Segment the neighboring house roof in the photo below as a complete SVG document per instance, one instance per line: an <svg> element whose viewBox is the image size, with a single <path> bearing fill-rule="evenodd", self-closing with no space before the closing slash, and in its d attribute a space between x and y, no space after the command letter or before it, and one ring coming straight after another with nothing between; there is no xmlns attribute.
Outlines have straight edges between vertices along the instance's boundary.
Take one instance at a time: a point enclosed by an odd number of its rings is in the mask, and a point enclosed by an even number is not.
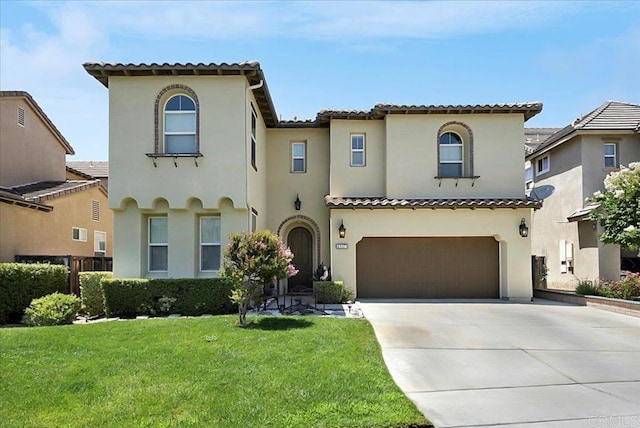
<svg viewBox="0 0 640 428"><path fill-rule="evenodd" d="M253 91L264 120L268 127L274 127L278 122L276 112L260 63L255 61L236 63L212 63L206 64L200 63L196 64L188 63L184 64L178 63L170 64L166 63L160 64L106 63L88 62L83 64L86 71L108 88L108 79L112 76L140 76L217 75L238 75L245 76L250 85L256 85L262 81L264 85Z"/></svg>
<svg viewBox="0 0 640 428"><path fill-rule="evenodd" d="M572 123L561 129L550 137L536 149L526 157L529 158L547 151L556 146L570 139L577 133L583 131L633 131L638 132L640 128L640 105L615 101L607 101L593 111L582 117L577 119Z"/></svg>
<svg viewBox="0 0 640 428"><path fill-rule="evenodd" d="M45 181L10 187L0 187L0 202L19 205L44 211L50 211L54 208L44 204L45 201L95 187L98 187L106 196L106 192L100 184L100 180L68 180L63 182L57 181Z"/></svg>
<svg viewBox="0 0 640 428"><path fill-rule="evenodd" d="M40 117L66 151L66 153L71 155L76 154L74 150L62 134L48 117L29 93L25 91L0 91L0 97L13 98L24 98L27 102Z"/></svg>
<svg viewBox="0 0 640 428"><path fill-rule="evenodd" d="M525 154L529 154L533 152L539 146L555 133L563 128L547 127L536 127L534 128L525 128Z"/></svg>
<svg viewBox="0 0 640 428"><path fill-rule="evenodd" d="M567 219L570 222L585 220L589 218L591 214L591 212L600 207L600 204L594 203L589 203L588 205L575 211L568 216Z"/></svg>
<svg viewBox="0 0 640 428"><path fill-rule="evenodd" d="M67 161L66 164L67 168L72 170L72 172L83 174L89 177L102 178L109 178L109 161Z"/></svg>
<svg viewBox="0 0 640 428"><path fill-rule="evenodd" d="M533 208L537 209L542 207L542 201L524 198L454 199L393 199L382 197L347 197L331 196L329 195L325 197L325 204L330 208L365 208L369 209L378 208L390 208L395 209L402 208L417 209L415 208L447 209L470 208L468 209L485 208L493 209L500 208Z"/></svg>

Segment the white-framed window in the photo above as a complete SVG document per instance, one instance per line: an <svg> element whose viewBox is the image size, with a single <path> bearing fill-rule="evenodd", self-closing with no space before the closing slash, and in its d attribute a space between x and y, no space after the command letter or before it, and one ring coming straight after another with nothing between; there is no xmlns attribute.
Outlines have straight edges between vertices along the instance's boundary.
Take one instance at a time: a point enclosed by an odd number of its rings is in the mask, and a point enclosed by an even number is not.
<svg viewBox="0 0 640 428"><path fill-rule="evenodd" d="M172 96L167 101L164 108L164 152L176 154L188 154L196 152L196 109L195 102L189 97L182 94Z"/></svg>
<svg viewBox="0 0 640 428"><path fill-rule="evenodd" d="M528 191L533 187L533 167L529 164L530 165L525 168L525 190Z"/></svg>
<svg viewBox="0 0 640 428"><path fill-rule="evenodd" d="M257 171L256 161L257 139L257 115L253 104L251 104L251 164L253 168Z"/></svg>
<svg viewBox="0 0 640 428"><path fill-rule="evenodd" d="M100 202L92 199L91 204L91 217L93 221L100 221Z"/></svg>
<svg viewBox="0 0 640 428"><path fill-rule="evenodd" d="M148 222L148 270L151 272L163 272L168 270L168 221L167 217L149 217Z"/></svg>
<svg viewBox="0 0 640 428"><path fill-rule="evenodd" d="M77 241L83 242L87 242L87 229L84 228L72 227L72 240Z"/></svg>
<svg viewBox="0 0 640 428"><path fill-rule="evenodd" d="M204 216L200 218L200 271L217 271L220 269L221 255L221 222L219 216Z"/></svg>
<svg viewBox="0 0 640 428"><path fill-rule="evenodd" d="M291 152L292 156L291 165L291 172L298 173L306 173L306 142L291 142Z"/></svg>
<svg viewBox="0 0 640 428"><path fill-rule="evenodd" d="M257 226L258 212L253 208L251 208L251 232L255 232L257 230Z"/></svg>
<svg viewBox="0 0 640 428"><path fill-rule="evenodd" d="M543 174L549 171L550 169L550 159L549 155L548 155L541 158L537 159L536 164L536 176Z"/></svg>
<svg viewBox="0 0 640 428"><path fill-rule="evenodd" d="M25 111L23 108L19 107L17 109L17 124L23 127L25 126Z"/></svg>
<svg viewBox="0 0 640 428"><path fill-rule="evenodd" d="M353 166L359 166L357 167L365 166L366 158L365 154L366 138L365 134L351 134L351 154L350 165Z"/></svg>
<svg viewBox="0 0 640 428"><path fill-rule="evenodd" d="M605 168L618 168L617 155L617 147L616 143L604 143L604 164Z"/></svg>
<svg viewBox="0 0 640 428"><path fill-rule="evenodd" d="M105 256L107 248L107 236L106 232L98 231L94 231L94 253L99 256Z"/></svg>
<svg viewBox="0 0 640 428"><path fill-rule="evenodd" d="M463 176L463 155L464 151L462 138L459 134L449 131L442 134L439 139L439 177L459 177Z"/></svg>

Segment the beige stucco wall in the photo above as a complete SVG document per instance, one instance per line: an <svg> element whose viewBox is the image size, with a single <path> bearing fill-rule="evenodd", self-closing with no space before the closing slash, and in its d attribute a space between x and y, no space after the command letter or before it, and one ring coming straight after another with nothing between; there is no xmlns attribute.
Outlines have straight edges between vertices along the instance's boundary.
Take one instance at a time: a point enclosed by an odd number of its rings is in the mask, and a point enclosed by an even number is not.
<svg viewBox="0 0 640 428"><path fill-rule="evenodd" d="M249 209L253 208L258 212L257 223L257 230L265 229L267 224L267 186L268 178L267 174L268 170L267 159L267 129L260 113L257 101L251 91L247 88L246 93L246 135L245 139L246 143L246 159L247 181L248 185L247 194L247 205ZM257 115L256 138L256 170L251 163L251 107L252 103L254 107ZM247 224L247 230L250 230L251 225Z"/></svg>
<svg viewBox="0 0 640 428"><path fill-rule="evenodd" d="M279 232L285 243L289 230L300 225L309 229L314 240L314 268L320 263L330 265L329 211L324 202L324 195L329 194L329 129L316 129L305 128L301 129L268 129L268 178L267 189L268 209L267 228L275 233ZM307 169L305 173L291 173L291 144L293 142L306 142L307 158ZM296 211L294 205L297 194L302 202L301 211Z"/></svg>
<svg viewBox="0 0 640 428"><path fill-rule="evenodd" d="M357 293L356 280L356 244L365 237L458 237L493 236L500 244L500 297L516 300L530 301L532 295L530 257L530 239L520 237L518 227L522 218L530 225L530 209L502 209L498 210L480 209L435 210L427 209L412 210L406 209L382 209L370 210L332 209L331 214L331 259L333 278L344 280L345 285ZM345 239L340 239L337 230L342 220L347 230ZM335 243L348 243L348 249L336 249Z"/></svg>
<svg viewBox="0 0 640 428"><path fill-rule="evenodd" d="M0 203L0 261L5 262L14 261L14 255L57 255L94 256L94 231L107 232L107 241L106 256L113 256L113 213L108 207L107 198L98 187L81 191L46 201L46 205L54 206L53 212L46 212ZM72 227L87 228L87 242L72 241ZM91 216L91 200L96 200L100 202L100 221L92 221Z"/></svg>
<svg viewBox="0 0 640 428"><path fill-rule="evenodd" d="M187 209L170 209L166 200L159 199L154 202L152 209L139 209L133 200L128 200L123 209L114 213L115 246L114 253L114 277L133 277L185 278L196 277L216 277L218 272L200 272L199 223L200 216L221 216L221 247L223 251L228 242L230 233L247 230L247 209L235 210L229 199L222 200L219 209L203 209L200 201L196 199L189 200ZM168 220L168 272L148 272L148 219L153 216L166 216Z"/></svg>
<svg viewBox="0 0 640 428"><path fill-rule="evenodd" d="M384 196L386 175L385 166L385 122L368 120L332 120L330 131L330 195L353 196ZM350 166L351 158L351 134L365 134L365 166Z"/></svg>
<svg viewBox="0 0 640 428"><path fill-rule="evenodd" d="M0 185L8 187L40 181L65 181L65 149L31 106L24 98L0 97ZM17 124L17 110L19 106L25 110L25 127Z"/></svg>
<svg viewBox="0 0 640 428"><path fill-rule="evenodd" d="M524 197L524 171L522 167L524 160L522 142L524 138L523 114L499 114L435 115L387 115L386 120L386 196L392 198L477 198L500 197ZM473 153L474 175L481 177L476 180L458 180L446 179L441 182L433 178L438 175L438 131L442 125L452 121L461 122L467 125L473 133Z"/></svg>
<svg viewBox="0 0 640 428"><path fill-rule="evenodd" d="M236 206L246 207L247 182L246 121L247 114L245 98L246 78L239 76L161 76L140 78L114 77L109 78L109 142L110 177L109 190L111 207L118 210L126 198L133 198L141 209L150 209L155 199L161 197L167 200L172 209L180 208L185 209L190 198L195 197L201 200L205 208L217 208L221 198L230 198ZM199 133L200 137L200 151L204 156L198 159L196 168L193 158L178 158L174 167L174 158L157 158L157 168L145 154L154 152L154 107L156 98L162 89L173 84L185 84L198 95L200 111Z"/></svg>

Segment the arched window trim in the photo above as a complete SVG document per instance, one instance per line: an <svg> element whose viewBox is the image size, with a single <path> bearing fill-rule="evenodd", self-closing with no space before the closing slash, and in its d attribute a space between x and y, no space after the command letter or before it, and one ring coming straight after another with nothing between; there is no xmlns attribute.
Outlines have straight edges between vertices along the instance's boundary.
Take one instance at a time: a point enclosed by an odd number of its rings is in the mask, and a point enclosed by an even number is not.
<svg viewBox="0 0 640 428"><path fill-rule="evenodd" d="M195 102L192 98L185 94L181 93L175 93L166 98L162 110L163 114L162 139L162 148L164 153L169 153L167 150L167 136L176 135L193 135L194 139L194 146L193 151L185 152L170 152L173 154L198 153L195 147L196 133L195 126L193 131L167 131L167 117L173 115L181 115L187 113L196 115ZM189 99L194 105L194 110L167 110L167 106L173 99L178 97L183 97Z"/></svg>
<svg viewBox="0 0 640 428"><path fill-rule="evenodd" d="M474 139L473 132L469 126L462 122L456 121L451 121L444 124L439 128L436 139L437 161L437 168L438 174L435 178L439 179L446 178L468 178L475 179L480 177L474 174ZM463 174L459 177L441 177L440 160L440 137L444 134L449 132L458 135L463 142ZM464 127L469 137L467 142L460 133L453 129L456 126ZM468 157L465 164L465 158L464 154L465 150L465 143L468 144ZM464 171L468 171L466 175Z"/></svg>
<svg viewBox="0 0 640 428"><path fill-rule="evenodd" d="M194 154L200 154L199 133L200 113L199 100L195 92L188 86L181 84L172 84L162 89L158 94L155 101L154 112L155 135L154 142L154 153L160 155L165 154L164 149L164 109L168 101L176 95L184 95L190 97L194 103L196 111L195 149Z"/></svg>

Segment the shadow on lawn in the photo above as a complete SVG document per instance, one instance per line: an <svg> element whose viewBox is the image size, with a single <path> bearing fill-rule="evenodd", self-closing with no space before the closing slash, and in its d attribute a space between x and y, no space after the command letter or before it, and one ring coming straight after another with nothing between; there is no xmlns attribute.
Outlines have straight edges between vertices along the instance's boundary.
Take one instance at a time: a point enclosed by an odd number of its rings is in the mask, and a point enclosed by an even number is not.
<svg viewBox="0 0 640 428"><path fill-rule="evenodd" d="M266 317L249 323L245 328L249 329L272 330L288 330L306 328L313 326L314 322L304 319L300 319L284 317Z"/></svg>

